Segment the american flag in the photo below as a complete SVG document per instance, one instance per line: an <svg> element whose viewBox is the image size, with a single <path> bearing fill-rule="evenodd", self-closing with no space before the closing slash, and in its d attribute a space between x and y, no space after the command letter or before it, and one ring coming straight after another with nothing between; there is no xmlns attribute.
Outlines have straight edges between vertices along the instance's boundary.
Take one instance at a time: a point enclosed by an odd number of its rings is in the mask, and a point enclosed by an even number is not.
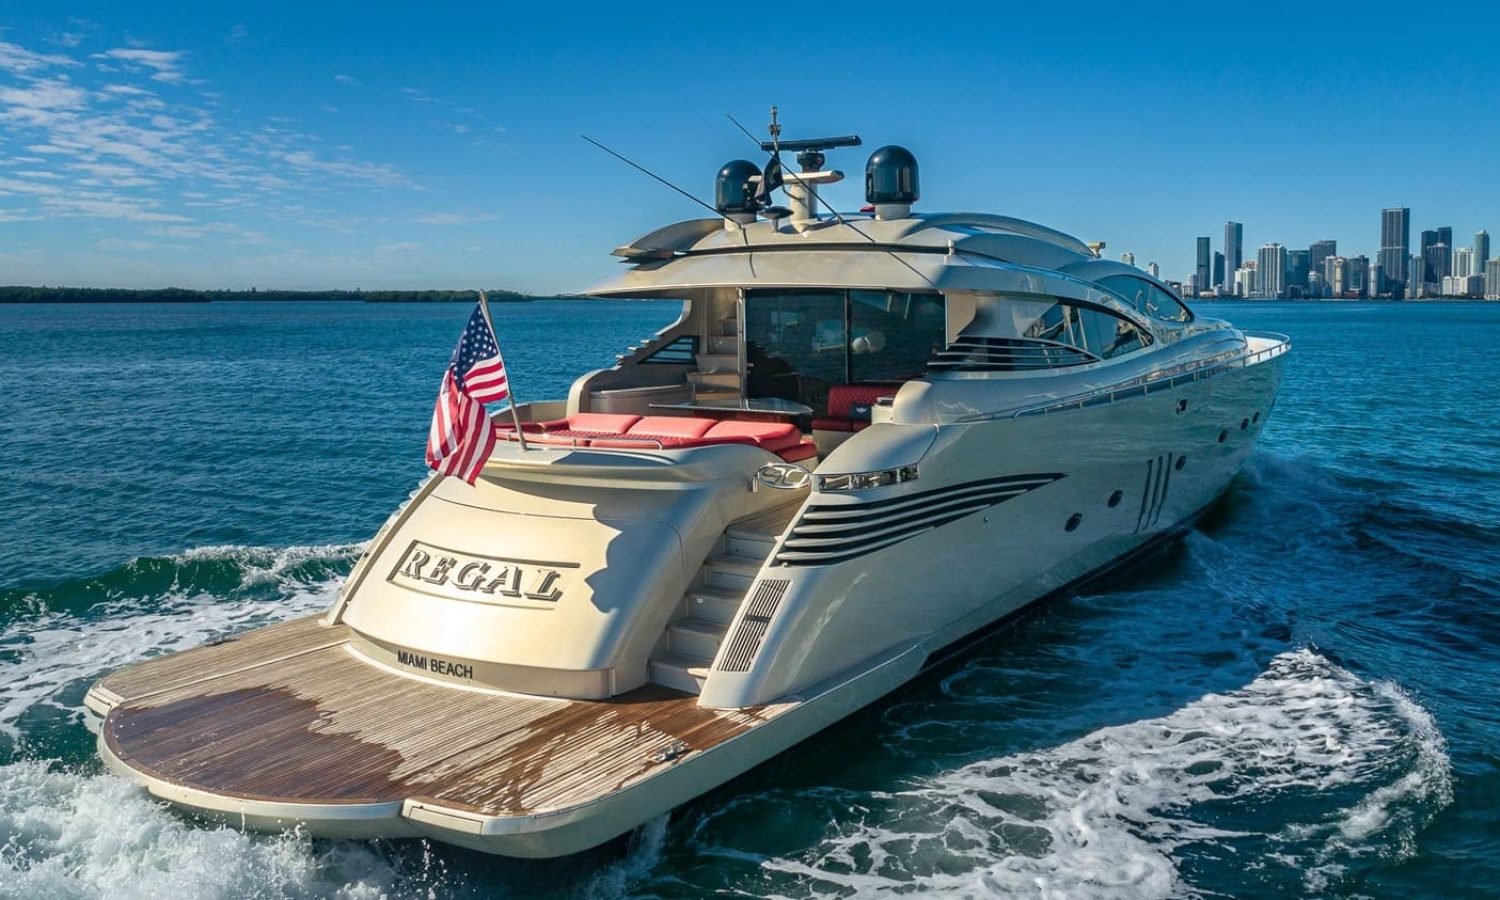
<svg viewBox="0 0 1500 900"><path fill-rule="evenodd" d="M506 373L495 336L488 320L481 297L458 342L442 381L432 420L426 454L429 467L446 475L458 475L472 486L497 442L495 433L483 404L507 399L509 395Z"/></svg>

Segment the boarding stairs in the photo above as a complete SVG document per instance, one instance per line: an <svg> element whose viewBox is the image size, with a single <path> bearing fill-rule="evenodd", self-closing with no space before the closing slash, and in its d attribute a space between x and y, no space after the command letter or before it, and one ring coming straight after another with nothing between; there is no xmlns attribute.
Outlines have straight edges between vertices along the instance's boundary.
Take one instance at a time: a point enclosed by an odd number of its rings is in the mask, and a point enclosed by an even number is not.
<svg viewBox="0 0 1500 900"><path fill-rule="evenodd" d="M741 395L742 386L739 365L738 343L739 323L735 316L727 316L719 321L716 334L709 334L704 351L696 355L697 370L688 374L688 382L692 385L694 398L700 400L737 400Z"/></svg>
<svg viewBox="0 0 1500 900"><path fill-rule="evenodd" d="M776 540L786 529L801 504L794 502L731 525L720 538L717 547L704 563L649 661L650 679L655 683L694 694L699 694L726 634L756 576L773 549Z"/></svg>

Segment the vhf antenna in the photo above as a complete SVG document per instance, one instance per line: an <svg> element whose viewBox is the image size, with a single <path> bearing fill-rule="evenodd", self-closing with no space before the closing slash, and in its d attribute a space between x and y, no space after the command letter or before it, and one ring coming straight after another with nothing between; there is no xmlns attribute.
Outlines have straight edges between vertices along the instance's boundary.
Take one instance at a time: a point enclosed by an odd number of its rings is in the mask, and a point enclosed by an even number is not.
<svg viewBox="0 0 1500 900"><path fill-rule="evenodd" d="M649 170L587 136L588 135L579 135L586 141L637 170L710 211L718 218L726 218L723 213L713 206Z"/></svg>

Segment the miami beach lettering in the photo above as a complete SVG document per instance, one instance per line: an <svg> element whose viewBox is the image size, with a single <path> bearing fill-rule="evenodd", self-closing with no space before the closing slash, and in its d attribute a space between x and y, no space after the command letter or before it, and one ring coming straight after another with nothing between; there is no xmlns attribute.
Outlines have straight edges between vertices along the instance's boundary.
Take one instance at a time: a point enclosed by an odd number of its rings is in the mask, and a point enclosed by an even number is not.
<svg viewBox="0 0 1500 900"><path fill-rule="evenodd" d="M397 650L397 660L402 664L414 668L426 670L439 675L472 680L473 676L473 665L457 663L404 650Z"/></svg>
<svg viewBox="0 0 1500 900"><path fill-rule="evenodd" d="M484 601L489 599L520 598L536 601L557 602L563 594L564 578L563 568L573 568L569 565L510 560L453 552L414 541L407 549L389 576L390 581L407 583L422 590L460 599Z"/></svg>

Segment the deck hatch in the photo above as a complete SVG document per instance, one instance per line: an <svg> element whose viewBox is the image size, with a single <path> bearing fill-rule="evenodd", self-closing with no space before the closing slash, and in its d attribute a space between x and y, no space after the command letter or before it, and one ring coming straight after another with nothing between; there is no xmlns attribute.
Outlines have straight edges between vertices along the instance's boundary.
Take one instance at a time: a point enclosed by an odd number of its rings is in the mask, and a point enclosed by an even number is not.
<svg viewBox="0 0 1500 900"><path fill-rule="evenodd" d="M770 579L758 582L748 602L745 612L726 650L719 671L730 672L747 672L759 648L771 620L790 585L790 581L786 579Z"/></svg>
<svg viewBox="0 0 1500 900"><path fill-rule="evenodd" d="M831 564L848 561L929 531L1052 483L1065 476L1059 473L1040 473L979 480L900 496L849 504L810 504L803 512L776 553L774 564L787 566Z"/></svg>

